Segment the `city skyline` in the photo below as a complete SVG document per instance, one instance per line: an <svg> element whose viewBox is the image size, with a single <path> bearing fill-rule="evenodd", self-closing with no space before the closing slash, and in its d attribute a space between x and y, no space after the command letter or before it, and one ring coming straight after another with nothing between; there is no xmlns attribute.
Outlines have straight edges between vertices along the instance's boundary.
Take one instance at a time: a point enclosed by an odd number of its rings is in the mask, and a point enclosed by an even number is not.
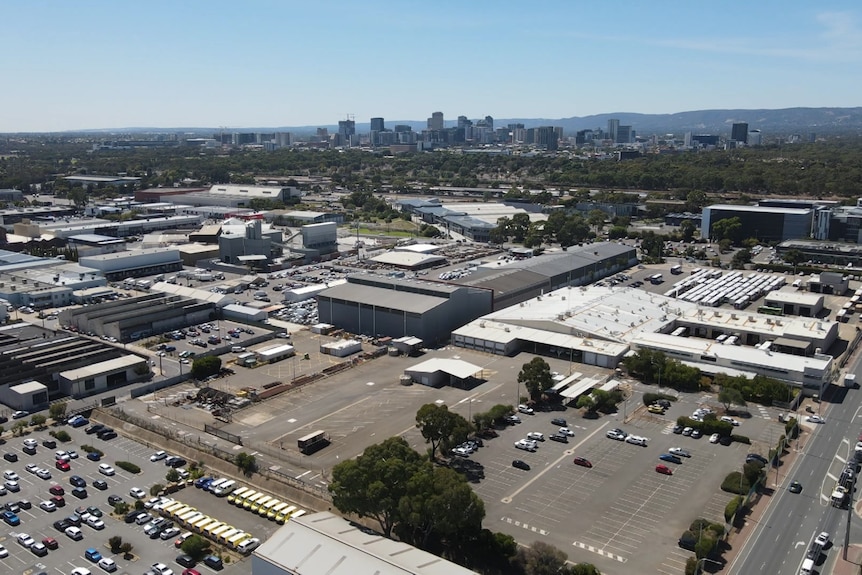
<svg viewBox="0 0 862 575"><path fill-rule="evenodd" d="M193 0L179 5L162 0L139 5L98 0L83 4L49 2L4 5L9 23L4 71L6 89L0 93L0 132L41 132L138 127L256 127L332 125L351 116L364 125L374 116L400 121L420 121L440 110L448 123L458 118L563 118L620 113L662 114L704 109L822 107L857 106L862 79L848 71L862 63L862 36L856 4L838 0L818 4L733 1L719 5L631 4L623 11L612 5L553 2L527 6L443 1L430 5L409 5L388 1L314 3L262 1L246 4Z"/></svg>

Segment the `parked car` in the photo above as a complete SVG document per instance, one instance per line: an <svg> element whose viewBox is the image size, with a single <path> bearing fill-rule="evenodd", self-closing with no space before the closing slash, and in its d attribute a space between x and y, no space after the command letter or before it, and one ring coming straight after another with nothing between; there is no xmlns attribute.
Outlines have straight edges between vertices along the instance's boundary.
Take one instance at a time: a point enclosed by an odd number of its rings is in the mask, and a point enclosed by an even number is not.
<svg viewBox="0 0 862 575"><path fill-rule="evenodd" d="M534 415L534 409L524 404L519 404L517 408L517 410L521 413L532 415Z"/></svg>
<svg viewBox="0 0 862 575"><path fill-rule="evenodd" d="M677 464L682 464L682 459L675 455L668 453L663 453L658 457L663 461L671 462Z"/></svg>
<svg viewBox="0 0 862 575"><path fill-rule="evenodd" d="M663 464L658 464L660 465L656 465L655 470L656 472L667 475L673 475L673 471L670 468Z"/></svg>
<svg viewBox="0 0 862 575"><path fill-rule="evenodd" d="M561 418L555 418L551 420L552 425L564 427L568 425L565 419Z"/></svg>
<svg viewBox="0 0 862 575"><path fill-rule="evenodd" d="M521 460L512 460L512 466L519 469L526 470L530 470L530 465L525 462Z"/></svg>
<svg viewBox="0 0 862 575"><path fill-rule="evenodd" d="M672 447L668 449L668 453L682 457L690 458L691 454L687 450L677 447Z"/></svg>
<svg viewBox="0 0 862 575"><path fill-rule="evenodd" d="M590 468L594 467L593 466L591 462L585 458L581 457L575 457L573 461L574 464L580 466Z"/></svg>
<svg viewBox="0 0 862 575"><path fill-rule="evenodd" d="M549 436L550 440L562 443L568 443L568 437L565 435L559 433L555 433Z"/></svg>
<svg viewBox="0 0 862 575"><path fill-rule="evenodd" d="M720 436L718 433L713 433L709 438L709 442L714 444L719 442Z"/></svg>

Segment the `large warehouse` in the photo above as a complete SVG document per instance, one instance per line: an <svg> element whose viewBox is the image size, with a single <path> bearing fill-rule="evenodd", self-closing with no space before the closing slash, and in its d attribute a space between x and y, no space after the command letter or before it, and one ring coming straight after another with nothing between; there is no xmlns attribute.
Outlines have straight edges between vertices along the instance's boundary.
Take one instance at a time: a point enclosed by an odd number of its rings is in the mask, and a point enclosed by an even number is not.
<svg viewBox="0 0 862 575"><path fill-rule="evenodd" d="M356 334L397 337L416 336L427 342L448 341L452 330L464 323L491 311L491 292L486 289L362 274L349 275L347 283L328 288L317 295L318 310L320 321Z"/></svg>
<svg viewBox="0 0 862 575"><path fill-rule="evenodd" d="M169 273L181 270L183 266L179 253L176 249L156 248L96 255L78 258L80 265L100 271L108 281L113 281L149 275Z"/></svg>
<svg viewBox="0 0 862 575"><path fill-rule="evenodd" d="M320 512L291 519L256 550L252 557L251 574L256 575L472 575L473 571L405 543L393 540L367 531L330 512Z"/></svg>
<svg viewBox="0 0 862 575"><path fill-rule="evenodd" d="M569 247L565 252L558 252L512 261L498 260L481 265L478 271L461 279L453 280L458 284L491 290L494 295L494 310L501 309L563 287L589 284L638 264L635 248L613 242L603 242Z"/></svg>
<svg viewBox="0 0 862 575"><path fill-rule="evenodd" d="M614 368L631 349L646 348L660 350L670 356L695 365L707 374L719 371L767 375L796 385L817 386L831 376L832 358L819 350L828 350L838 338L838 323L802 317L777 317L751 312L709 308L632 288L584 287L560 289L483 316L455 330L452 335L453 345L500 355L513 355L522 351L565 359L572 362ZM721 345L714 341L719 335L734 336L738 345ZM756 349L752 346L771 342L768 350ZM679 331L693 337L667 335Z"/></svg>
<svg viewBox="0 0 862 575"><path fill-rule="evenodd" d="M713 227L717 222L725 219L739 218L744 232L744 237L753 237L766 242L779 242L790 239L801 239L808 238L812 231L814 210L809 207L802 208L766 206L728 205L716 204L702 209L701 237L708 238L714 238Z"/></svg>

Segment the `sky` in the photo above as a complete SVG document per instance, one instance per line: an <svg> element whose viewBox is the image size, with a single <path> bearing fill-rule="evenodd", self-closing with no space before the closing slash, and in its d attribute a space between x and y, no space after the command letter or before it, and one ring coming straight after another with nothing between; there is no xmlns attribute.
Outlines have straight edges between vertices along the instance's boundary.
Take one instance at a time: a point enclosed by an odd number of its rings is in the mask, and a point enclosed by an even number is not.
<svg viewBox="0 0 862 575"><path fill-rule="evenodd" d="M463 114L469 118L563 118L605 113L674 113L688 110L859 106L862 85L862 2L833 0L724 0L720 2L537 0L325 0L123 0L0 0L4 47L0 53L0 133L136 127L277 127L331 125L351 115L359 124L381 115L389 125L398 120L420 121L441 110L448 122Z"/></svg>

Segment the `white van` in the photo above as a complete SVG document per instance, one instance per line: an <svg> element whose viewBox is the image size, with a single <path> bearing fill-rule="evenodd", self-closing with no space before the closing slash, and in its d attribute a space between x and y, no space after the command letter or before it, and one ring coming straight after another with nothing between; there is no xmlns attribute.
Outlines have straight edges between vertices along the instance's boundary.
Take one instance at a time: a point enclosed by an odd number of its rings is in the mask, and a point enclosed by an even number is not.
<svg viewBox="0 0 862 575"><path fill-rule="evenodd" d="M213 490L213 494L219 497L227 497L235 487L236 483L234 480L230 480L223 483Z"/></svg>
<svg viewBox="0 0 862 575"><path fill-rule="evenodd" d="M814 568L814 560L812 559L806 558L803 562L798 575L812 575Z"/></svg>
<svg viewBox="0 0 862 575"><path fill-rule="evenodd" d="M223 485L230 480L227 478L219 478L210 483L207 490L213 493Z"/></svg>

